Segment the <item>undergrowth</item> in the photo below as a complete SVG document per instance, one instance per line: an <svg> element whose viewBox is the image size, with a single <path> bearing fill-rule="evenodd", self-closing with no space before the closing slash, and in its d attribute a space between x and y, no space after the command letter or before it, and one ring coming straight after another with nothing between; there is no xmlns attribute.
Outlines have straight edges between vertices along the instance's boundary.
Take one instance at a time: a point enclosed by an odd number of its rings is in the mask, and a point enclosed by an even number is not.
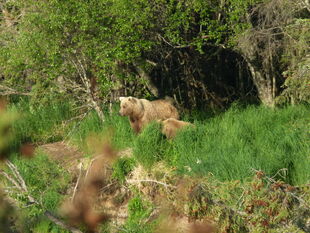
<svg viewBox="0 0 310 233"><path fill-rule="evenodd" d="M59 206L64 199L69 184L70 178L69 173L63 169L57 164L49 159L47 155L40 151L38 151L33 158L22 158L17 154L12 156L12 161L17 168L21 176L24 180L29 192L28 194L12 194L17 201L18 199L21 216L20 224L22 229L26 232L48 232L62 233L67 232L44 217L43 216L45 211L49 211L52 213L57 213ZM29 194L39 203L29 203L28 198L24 196ZM48 231L44 230L48 228Z"/></svg>
<svg viewBox="0 0 310 233"><path fill-rule="evenodd" d="M235 105L224 113L209 118L197 117L201 121L194 121L196 128L189 128L180 132L174 140L167 140L161 135L159 124L151 124L139 135L135 135L130 127L127 117L120 117L115 108L113 114L106 113L104 122L100 121L95 112L88 112L83 119L66 123L67 119L73 118L69 103L55 104L45 108L30 108L26 101L21 102L11 106L12 110L22 112L23 117L14 124L14 130L17 135L16 144L27 141L43 143L66 139L79 146L82 150L86 151L86 140L90 133L97 133L111 136L113 145L118 149L133 148L133 154L137 161L146 167L151 167L155 162L163 160L177 169L180 174L187 174L195 176L204 176L210 173L221 180L227 180L244 179L250 175L253 169L262 170L272 176L277 174L276 178L280 178L291 184L301 184L310 181L310 164L309 157L310 151L309 122L310 111L308 106L303 105L274 109L258 106L251 106L242 108ZM280 177L281 173L276 173L281 169L287 172L284 177ZM191 115L185 115L183 119L191 119Z"/></svg>
<svg viewBox="0 0 310 233"><path fill-rule="evenodd" d="M66 191L70 178L69 173L63 169L57 164L53 161L49 159L47 155L42 152L38 151L35 156L31 159L23 159L16 157L12 161L17 167L21 175L25 181L28 187L30 194L36 199L41 201L41 204L44 209L52 211L56 211L58 206L64 195ZM35 211L33 215L37 214Z"/></svg>
<svg viewBox="0 0 310 233"><path fill-rule="evenodd" d="M51 102L48 106L40 106L36 107L29 104L29 102L25 99L23 99L17 103L10 105L10 110L18 113L19 119L15 121L13 125L13 129L15 137L15 145L18 147L21 143L26 142L31 142L40 144L62 140L64 136L67 129L66 128L64 122L74 116L74 112L71 110L72 106L68 103L64 102L59 102L55 103Z"/></svg>
<svg viewBox="0 0 310 233"><path fill-rule="evenodd" d="M73 128L68 134L69 136L67 137L70 141L79 146L82 150L86 149L85 141L90 134L91 133L96 133L101 134L112 137L112 143L115 148L119 149L123 149L131 146L135 136L131 129L127 118L122 117L116 114L106 114L105 120L103 123L95 112L89 112L85 118L80 122L76 122Z"/></svg>
<svg viewBox="0 0 310 233"><path fill-rule="evenodd" d="M112 168L113 172L111 177L123 183L125 181L126 177L133 169L136 165L136 161L132 158L126 157L123 157L119 158L113 163Z"/></svg>
<svg viewBox="0 0 310 233"><path fill-rule="evenodd" d="M144 166L149 167L156 161L163 159L176 168L180 174L187 174L195 176L204 176L210 173L220 180L243 180L251 174L253 169L262 170L268 174L291 184L303 184L310 181L310 165L309 156L310 152L309 135L308 131L310 110L305 106L291 106L280 109L271 109L263 107L250 106L244 109L234 107L219 116L195 123L196 127L186 129L180 132L174 140L168 141L160 137L156 132L156 128L151 125L140 135L136 139L134 146L134 154L138 161ZM284 176L277 172L281 169L287 173Z"/></svg>
<svg viewBox="0 0 310 233"><path fill-rule="evenodd" d="M123 226L123 228L121 232L140 233L150 233L154 232L154 228L156 224L156 222L148 222L146 221L147 219L150 215L153 209L152 203L142 199L141 195L137 195L129 201L128 206L128 218Z"/></svg>

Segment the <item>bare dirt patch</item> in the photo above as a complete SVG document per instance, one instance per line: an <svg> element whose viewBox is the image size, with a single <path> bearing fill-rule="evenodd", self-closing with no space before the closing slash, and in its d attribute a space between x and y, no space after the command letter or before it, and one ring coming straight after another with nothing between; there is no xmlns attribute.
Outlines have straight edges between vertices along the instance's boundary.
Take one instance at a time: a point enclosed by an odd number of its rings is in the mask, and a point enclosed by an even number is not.
<svg viewBox="0 0 310 233"><path fill-rule="evenodd" d="M69 173L74 174L78 173L78 165L84 157L82 152L77 149L76 147L68 145L67 143L63 142L56 142L54 143L46 144L39 147L39 149L42 149L51 159L56 161L59 164L65 169L69 171Z"/></svg>

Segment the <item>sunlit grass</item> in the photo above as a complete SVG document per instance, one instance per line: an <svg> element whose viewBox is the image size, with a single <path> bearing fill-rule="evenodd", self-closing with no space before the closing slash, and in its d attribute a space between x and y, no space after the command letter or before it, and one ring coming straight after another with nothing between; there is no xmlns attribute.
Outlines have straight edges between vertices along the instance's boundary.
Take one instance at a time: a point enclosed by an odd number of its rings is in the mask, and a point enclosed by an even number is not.
<svg viewBox="0 0 310 233"><path fill-rule="evenodd" d="M232 108L224 114L207 120L202 122L196 122L196 128L187 130L179 134L171 145L170 152L170 163L178 168L178 172L196 175L204 175L211 173L219 179L224 180L243 179L249 176L254 172L250 169L262 170L271 176L275 175L280 169L287 169L287 173L285 178L279 176L277 177L294 184L301 184L309 181L310 177L310 163L309 158L310 152L309 139L309 135L306 128L309 121L310 110L305 106L292 106L281 109L270 109L262 107L249 107L245 109Z"/></svg>

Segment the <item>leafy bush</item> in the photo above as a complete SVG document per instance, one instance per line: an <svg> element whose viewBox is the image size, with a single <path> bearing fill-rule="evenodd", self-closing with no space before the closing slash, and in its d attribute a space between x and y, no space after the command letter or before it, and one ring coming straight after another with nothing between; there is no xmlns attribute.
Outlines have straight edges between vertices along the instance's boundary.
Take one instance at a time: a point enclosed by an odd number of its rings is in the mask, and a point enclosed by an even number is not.
<svg viewBox="0 0 310 233"><path fill-rule="evenodd" d="M310 20L308 17L304 19L298 19L294 20L291 24L285 27L286 34L289 35L286 39L286 43L285 52L282 56L282 62L287 66L286 70L281 74L285 77L285 81L283 85L284 90L281 94L277 99L278 103L289 103L293 104L304 103L310 103L310 88L309 84L310 74L310 59L309 54L310 50L309 45L310 38L310 34L307 29L310 27Z"/></svg>

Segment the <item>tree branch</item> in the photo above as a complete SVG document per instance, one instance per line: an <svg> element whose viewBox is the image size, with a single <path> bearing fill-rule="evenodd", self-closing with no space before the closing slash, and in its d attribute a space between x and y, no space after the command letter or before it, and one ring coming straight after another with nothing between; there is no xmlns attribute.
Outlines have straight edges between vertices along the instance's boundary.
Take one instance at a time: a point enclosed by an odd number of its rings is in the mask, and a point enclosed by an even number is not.
<svg viewBox="0 0 310 233"><path fill-rule="evenodd" d="M92 86L88 77L86 69L81 61L76 57L77 62L74 61L74 59L70 59L70 60L75 67L83 84L84 84L85 89L84 89L87 94L87 101L90 103L97 113L100 119L103 121L105 120L104 115L98 103L95 98L94 93L93 89L92 91ZM84 62L86 62L85 60L84 58Z"/></svg>
<svg viewBox="0 0 310 233"><path fill-rule="evenodd" d="M14 178L13 178L8 174L1 169L0 170L0 174L3 176L15 186L18 190L22 190L22 189L18 182L16 182Z"/></svg>
<svg viewBox="0 0 310 233"><path fill-rule="evenodd" d="M73 194L71 200L73 203L75 196L75 195L79 185L82 173L82 163L79 163L78 167L79 165L79 174L76 184L74 188Z"/></svg>
<svg viewBox="0 0 310 233"><path fill-rule="evenodd" d="M12 88L8 87L4 85L0 85L0 95L4 96L13 95L18 95L31 96L32 94L30 93L20 92Z"/></svg>
<svg viewBox="0 0 310 233"><path fill-rule="evenodd" d="M16 167L15 167L13 163L12 163L8 160L7 159L6 163L9 167L13 173L15 177L18 181L18 182L21 186L21 188L25 191L23 192L28 192L26 185L24 181Z"/></svg>
<svg viewBox="0 0 310 233"><path fill-rule="evenodd" d="M192 45L173 45L169 42L162 36L159 34L157 34L160 39L170 46L177 49L186 48L190 47Z"/></svg>
<svg viewBox="0 0 310 233"><path fill-rule="evenodd" d="M296 199L305 206L310 209L310 207L307 203L306 201L299 197L295 194L289 191L284 191ZM277 183L277 181L270 177L265 174L264 174L263 178L267 181L273 184ZM256 173L260 172L262 172L253 168L250 169ZM281 169L275 174L277 174L281 171L283 171L283 169Z"/></svg>

